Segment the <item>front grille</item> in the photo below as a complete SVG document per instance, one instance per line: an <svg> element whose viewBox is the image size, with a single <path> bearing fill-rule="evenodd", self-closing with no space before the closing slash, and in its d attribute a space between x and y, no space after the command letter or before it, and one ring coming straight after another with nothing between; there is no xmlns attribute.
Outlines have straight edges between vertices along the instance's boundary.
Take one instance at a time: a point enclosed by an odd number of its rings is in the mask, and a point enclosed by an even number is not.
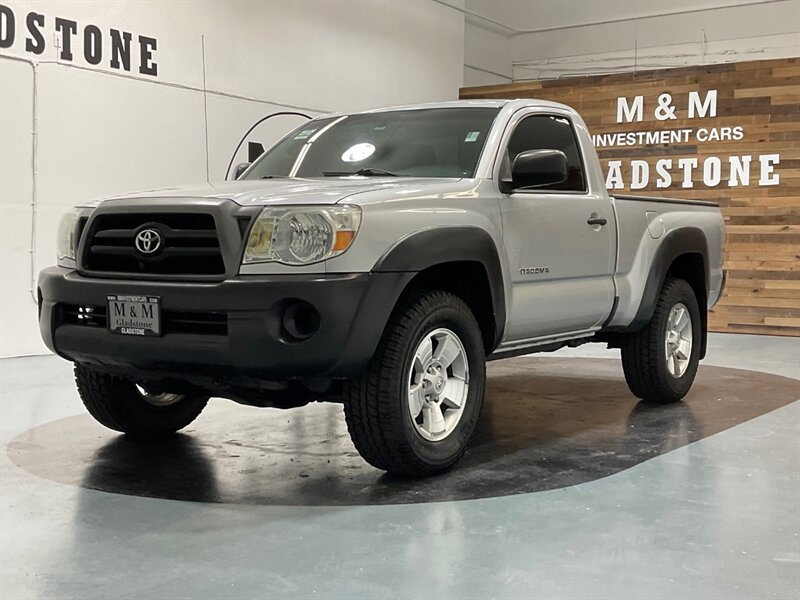
<svg viewBox="0 0 800 600"><path fill-rule="evenodd" d="M83 269L88 272L105 273L125 273L174 276L201 276L224 275L225 267L214 218L211 214L189 213L111 213L96 215L89 229L83 257ZM155 230L161 237L160 246L151 254L146 254L136 249L135 242L137 234L147 229Z"/></svg>
<svg viewBox="0 0 800 600"><path fill-rule="evenodd" d="M228 331L228 320L227 313L222 311L174 311L161 309L161 326L164 334L185 334L227 336ZM90 327L106 328L107 324L107 306L91 306L68 304L60 304L60 324L79 325Z"/></svg>

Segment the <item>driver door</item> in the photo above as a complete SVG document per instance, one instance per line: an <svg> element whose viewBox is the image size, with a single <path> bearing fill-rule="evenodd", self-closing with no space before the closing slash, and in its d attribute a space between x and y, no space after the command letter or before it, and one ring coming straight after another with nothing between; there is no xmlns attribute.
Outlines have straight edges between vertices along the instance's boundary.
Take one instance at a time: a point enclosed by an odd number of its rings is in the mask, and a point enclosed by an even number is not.
<svg viewBox="0 0 800 600"><path fill-rule="evenodd" d="M610 313L615 292L613 282L616 230L611 206L606 193L596 194L589 190L583 158L573 124L567 117L556 114L530 112L517 118L505 143L505 153L499 177L510 180L511 165L517 154L526 150L555 149L565 153L568 163L568 178L565 182L541 188L514 190L500 198L505 248L512 280L511 299L506 334L506 341L518 341L561 336L599 328Z"/></svg>

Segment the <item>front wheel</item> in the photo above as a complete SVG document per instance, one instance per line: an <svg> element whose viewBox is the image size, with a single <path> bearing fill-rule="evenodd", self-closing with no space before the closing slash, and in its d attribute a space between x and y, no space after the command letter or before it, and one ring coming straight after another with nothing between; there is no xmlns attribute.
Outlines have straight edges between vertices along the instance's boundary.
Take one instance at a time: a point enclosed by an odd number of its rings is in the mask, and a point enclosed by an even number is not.
<svg viewBox="0 0 800 600"><path fill-rule="evenodd" d="M364 374L345 386L345 417L354 445L364 459L379 469L406 476L424 476L447 470L462 457L475 430L483 402L485 383L485 357L481 333L474 316L465 303L455 295L439 291L414 291L404 297L390 319L374 356Z"/></svg>
<svg viewBox="0 0 800 600"><path fill-rule="evenodd" d="M630 391L645 402L666 403L679 401L687 394L695 378L699 365L702 335L700 310L694 291L685 280L669 278L664 284L651 320L643 329L626 337L621 346L622 365Z"/></svg>
<svg viewBox="0 0 800 600"><path fill-rule="evenodd" d="M94 419L109 429L141 437L155 437L171 434L190 424L202 412L208 401L207 396L164 393L154 393L127 379L98 371L88 366L77 363L75 367L75 378L79 394L87 410Z"/></svg>

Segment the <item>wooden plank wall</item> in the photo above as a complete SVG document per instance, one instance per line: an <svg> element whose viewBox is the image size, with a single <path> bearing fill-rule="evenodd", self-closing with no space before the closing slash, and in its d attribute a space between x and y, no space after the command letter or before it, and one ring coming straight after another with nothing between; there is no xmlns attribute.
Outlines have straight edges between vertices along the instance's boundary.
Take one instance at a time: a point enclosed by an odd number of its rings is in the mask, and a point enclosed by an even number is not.
<svg viewBox="0 0 800 600"><path fill-rule="evenodd" d="M542 81L460 89L460 98L540 98L569 104L581 113L593 134L691 128L687 141L673 144L640 144L609 147L596 145L604 171L608 173L609 161L622 161L621 171L625 192L713 200L721 205L727 226L726 263L729 278L726 293L711 315L710 327L712 331L789 335L800 335L800 58L793 58ZM717 115L688 119L689 93L695 90L704 101L708 90L717 90ZM752 155L749 185L729 186L729 156ZM643 96L643 121L618 122L617 99L624 96L629 107L637 96ZM647 161L651 179L645 188L631 190L631 160ZM778 185L762 185L759 156L777 154L781 155L771 177L779 176ZM657 189L655 165L659 159L673 159L671 186ZM741 140L699 141L709 135L699 131L725 128L741 127ZM659 120L655 117L660 94L670 93L676 119ZM704 182L703 164L708 157L720 158L722 181L714 186L715 177ZM696 157L700 166L693 172L691 189L683 186L683 170L677 167L678 159Z"/></svg>

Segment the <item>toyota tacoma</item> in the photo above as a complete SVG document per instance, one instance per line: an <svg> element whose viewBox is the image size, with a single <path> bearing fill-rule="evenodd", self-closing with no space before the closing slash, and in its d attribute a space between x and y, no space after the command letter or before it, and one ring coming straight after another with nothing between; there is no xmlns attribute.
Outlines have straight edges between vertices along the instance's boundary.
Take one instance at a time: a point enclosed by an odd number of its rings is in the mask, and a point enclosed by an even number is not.
<svg viewBox="0 0 800 600"><path fill-rule="evenodd" d="M706 350L707 313L722 293L724 225L716 203L608 194L587 126L574 109L555 103L526 99L448 102L323 116L304 123L251 163L238 166L235 181L128 194L82 204L66 214L58 229L58 265L41 271L38 283L41 336L52 351L74 363L78 391L91 416L110 429L138 436L168 435L192 423L213 395L256 406L290 408L317 401L341 402L353 443L363 458L379 469L412 477L445 471L462 457L476 428L485 394L486 361L594 342L621 349L622 367L631 392L644 402L671 403L687 395Z"/></svg>

